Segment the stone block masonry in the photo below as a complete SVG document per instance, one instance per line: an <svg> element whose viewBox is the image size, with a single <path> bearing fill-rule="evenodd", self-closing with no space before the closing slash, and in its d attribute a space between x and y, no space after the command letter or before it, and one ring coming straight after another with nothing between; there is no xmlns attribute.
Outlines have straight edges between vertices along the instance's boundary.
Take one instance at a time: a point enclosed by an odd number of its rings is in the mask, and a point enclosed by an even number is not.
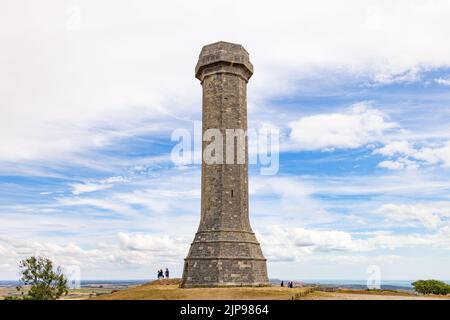
<svg viewBox="0 0 450 320"><path fill-rule="evenodd" d="M248 151L246 138L244 146L245 163L206 164L203 158L202 165L201 198L201 218L199 227L185 261L181 287L256 286L269 284L265 259L258 242L250 226L248 199ZM194 73L203 86L202 129L203 133L209 129L219 129L225 138L227 129L242 129L247 132L247 84L253 73L253 66L250 62L248 53L241 45L224 42L217 42L203 47ZM203 141L202 150L208 142ZM226 151L224 146L223 155Z"/></svg>

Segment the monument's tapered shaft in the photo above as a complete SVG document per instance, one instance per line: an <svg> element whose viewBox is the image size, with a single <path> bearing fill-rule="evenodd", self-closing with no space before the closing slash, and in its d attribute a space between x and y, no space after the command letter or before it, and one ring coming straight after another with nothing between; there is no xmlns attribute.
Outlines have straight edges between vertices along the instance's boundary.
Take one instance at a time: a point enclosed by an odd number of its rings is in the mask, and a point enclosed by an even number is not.
<svg viewBox="0 0 450 320"><path fill-rule="evenodd" d="M253 73L253 67L249 60L249 55L241 45L224 42L218 42L203 47L196 68L196 77L200 80L203 87L203 135L209 129L217 129L223 136L223 163L208 164L203 154L202 168L201 221L185 262L181 286L186 287L205 286L268 285L266 262L259 244L250 226L248 211L248 163L247 140L240 146L233 137L236 147L227 148L227 129L241 129L247 132L247 108L246 93L247 83ZM233 163L228 162L226 153L229 149L233 150ZM245 156L244 164L236 159L239 151L243 151ZM203 141L203 151L208 142Z"/></svg>

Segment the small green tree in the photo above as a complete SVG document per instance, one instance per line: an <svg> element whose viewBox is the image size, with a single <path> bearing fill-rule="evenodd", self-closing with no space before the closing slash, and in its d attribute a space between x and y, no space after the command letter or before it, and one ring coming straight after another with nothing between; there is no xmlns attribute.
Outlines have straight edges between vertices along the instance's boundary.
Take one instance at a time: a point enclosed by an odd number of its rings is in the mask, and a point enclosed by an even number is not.
<svg viewBox="0 0 450 320"><path fill-rule="evenodd" d="M423 294L430 294L445 295L450 294L450 285L447 284L441 281L435 280L420 280L412 283L413 286L416 292Z"/></svg>
<svg viewBox="0 0 450 320"><path fill-rule="evenodd" d="M53 262L49 259L42 257L36 257L32 256L19 262L19 266L21 269L21 277L20 281L25 285L31 287L25 295L22 286L18 286L17 290L22 292L23 299L38 300L53 300L57 299L63 295L68 293L67 279L62 272L60 267L57 267L55 271L53 267Z"/></svg>

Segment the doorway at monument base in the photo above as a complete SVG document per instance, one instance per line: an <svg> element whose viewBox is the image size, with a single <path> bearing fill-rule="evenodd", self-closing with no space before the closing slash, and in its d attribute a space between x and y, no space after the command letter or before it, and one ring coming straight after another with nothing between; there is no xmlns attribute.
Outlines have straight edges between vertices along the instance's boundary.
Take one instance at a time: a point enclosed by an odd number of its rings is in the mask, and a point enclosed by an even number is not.
<svg viewBox="0 0 450 320"><path fill-rule="evenodd" d="M181 287L203 287L226 286L262 286L269 285L266 264L266 260L263 255L259 244L253 232L252 231L212 230L198 231L185 261Z"/></svg>

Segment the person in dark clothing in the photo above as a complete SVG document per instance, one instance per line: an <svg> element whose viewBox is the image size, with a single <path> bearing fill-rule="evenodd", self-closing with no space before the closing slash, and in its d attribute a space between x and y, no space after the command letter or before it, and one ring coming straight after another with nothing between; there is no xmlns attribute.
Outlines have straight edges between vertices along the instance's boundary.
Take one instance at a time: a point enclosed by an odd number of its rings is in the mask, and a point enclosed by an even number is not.
<svg viewBox="0 0 450 320"><path fill-rule="evenodd" d="M168 280L169 276L169 270L170 269L166 268L165 272L165 276Z"/></svg>
<svg viewBox="0 0 450 320"><path fill-rule="evenodd" d="M281 287L284 287L284 283L285 282L281 281Z"/></svg>

